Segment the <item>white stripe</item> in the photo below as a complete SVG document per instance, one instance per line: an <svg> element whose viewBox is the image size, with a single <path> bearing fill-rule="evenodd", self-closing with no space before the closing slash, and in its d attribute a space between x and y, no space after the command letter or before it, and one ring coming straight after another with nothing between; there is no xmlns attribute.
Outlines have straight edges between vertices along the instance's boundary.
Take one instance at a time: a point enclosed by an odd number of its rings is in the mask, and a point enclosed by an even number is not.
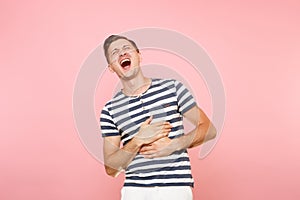
<svg viewBox="0 0 300 200"><path fill-rule="evenodd" d="M176 131L170 132L168 136L170 137L174 137L180 135L184 134L183 133L183 129L182 131L181 129Z"/></svg>
<svg viewBox="0 0 300 200"><path fill-rule="evenodd" d="M115 127L115 126L108 122L101 122L101 126L104 126Z"/></svg>

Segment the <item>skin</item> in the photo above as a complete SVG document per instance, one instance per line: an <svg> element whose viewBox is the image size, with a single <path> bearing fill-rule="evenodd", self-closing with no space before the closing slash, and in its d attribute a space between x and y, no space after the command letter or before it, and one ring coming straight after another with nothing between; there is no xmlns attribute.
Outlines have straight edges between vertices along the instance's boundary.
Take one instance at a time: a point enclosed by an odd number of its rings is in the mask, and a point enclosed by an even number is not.
<svg viewBox="0 0 300 200"><path fill-rule="evenodd" d="M138 152L146 158L151 158L167 156L176 151L195 147L200 145L207 141L216 137L216 130L215 128L206 115L197 105L182 115L189 120L195 127L192 131L178 138L172 139L172 140L168 138L168 134L171 130L172 126L169 122L163 122L151 123L152 117L143 122L137 134L125 145L121 147L121 136L104 137L104 156L105 168L108 175L115 177L123 170L126 168L136 155ZM140 63L142 59L141 54L137 52L131 44L131 43L124 39L120 39L113 42L108 49L109 55L109 66L110 71L117 74L123 86L123 93L130 96L136 96L146 91L150 87L151 79L144 76L140 67ZM129 58L131 61L131 66L128 68L124 68L120 65L120 61L125 58Z"/></svg>

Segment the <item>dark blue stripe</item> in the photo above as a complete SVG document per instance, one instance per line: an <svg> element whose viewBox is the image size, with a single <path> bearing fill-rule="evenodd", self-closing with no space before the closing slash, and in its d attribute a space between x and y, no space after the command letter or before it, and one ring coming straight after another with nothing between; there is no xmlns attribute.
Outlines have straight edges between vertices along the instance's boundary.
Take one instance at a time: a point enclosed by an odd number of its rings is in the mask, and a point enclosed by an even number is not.
<svg viewBox="0 0 300 200"><path fill-rule="evenodd" d="M101 113L102 114L110 116L110 113L108 111L104 110L102 110Z"/></svg>
<svg viewBox="0 0 300 200"><path fill-rule="evenodd" d="M167 175L156 175L143 177L135 176L126 177L126 179L131 180L146 180L163 179L173 179L188 178L192 178L191 174L169 174Z"/></svg>
<svg viewBox="0 0 300 200"><path fill-rule="evenodd" d="M123 140L129 136L128 134L125 134L121 136L121 140ZM123 141L123 145L125 145L131 140L126 140L128 141Z"/></svg>
<svg viewBox="0 0 300 200"><path fill-rule="evenodd" d="M167 120L171 123L174 123L182 120L182 117L176 117L178 118L174 118L170 120Z"/></svg>
<svg viewBox="0 0 300 200"><path fill-rule="evenodd" d="M182 165L184 166L169 167L171 166L166 167L162 167L158 169L143 169L137 170L131 173L127 171L126 174L144 174L157 171L159 170L160 171L168 171L183 170L191 170L191 169L190 165Z"/></svg>
<svg viewBox="0 0 300 200"><path fill-rule="evenodd" d="M101 130L118 130L116 129L111 126L101 126Z"/></svg>
<svg viewBox="0 0 300 200"><path fill-rule="evenodd" d="M176 126L171 128L171 132L174 132L179 130L183 130L184 126L183 128L183 125L178 125L180 126Z"/></svg>
<svg viewBox="0 0 300 200"><path fill-rule="evenodd" d="M107 122L113 124L115 123L111 120L104 118L100 118L100 122Z"/></svg>
<svg viewBox="0 0 300 200"><path fill-rule="evenodd" d="M192 182L189 182L185 183L187 182L171 183L159 183L145 184L129 183L124 182L126 183L124 183L124 187L128 186L139 187L152 187L159 186L157 187L172 186L187 186L194 187L194 183L191 181Z"/></svg>
<svg viewBox="0 0 300 200"><path fill-rule="evenodd" d="M116 136L120 136L120 134L118 133L104 133L106 134L102 133L102 137Z"/></svg>
<svg viewBox="0 0 300 200"><path fill-rule="evenodd" d="M181 82L178 82L178 85L176 85L176 90L178 91L183 85Z"/></svg>

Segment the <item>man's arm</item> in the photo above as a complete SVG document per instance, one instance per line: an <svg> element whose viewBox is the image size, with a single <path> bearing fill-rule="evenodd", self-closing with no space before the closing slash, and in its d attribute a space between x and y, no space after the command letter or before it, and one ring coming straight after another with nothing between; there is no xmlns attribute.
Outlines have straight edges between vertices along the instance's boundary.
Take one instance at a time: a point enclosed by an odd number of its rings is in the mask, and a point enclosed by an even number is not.
<svg viewBox="0 0 300 200"><path fill-rule="evenodd" d="M178 146L179 150L188 148L192 148L200 145L216 137L217 133L216 129L207 116L198 106L194 106L193 108L186 112L183 116L189 120L194 126L195 124L195 129L181 137L181 139L178 138Z"/></svg>
<svg viewBox="0 0 300 200"><path fill-rule="evenodd" d="M115 177L124 169L126 169L129 164L133 159L139 151L142 145L148 144L153 142L159 139L167 136L171 129L171 126L169 122L161 122L150 124L152 120L152 117L150 117L142 124L136 136L131 139L127 144L120 148L121 136L112 136L104 138L104 160L106 172L109 175Z"/></svg>
<svg viewBox="0 0 300 200"><path fill-rule="evenodd" d="M105 137L104 140L104 157L105 169L107 174L113 177L115 177L124 169L125 169L132 160L137 153L140 148L140 145L138 144L133 140L130 141L125 145L121 148L120 149L120 144L121 136L113 136L109 137Z"/></svg>
<svg viewBox="0 0 300 200"><path fill-rule="evenodd" d="M158 140L151 144L143 146L139 152L147 158L151 158L165 156L169 155L175 151L191 148L198 146L216 137L217 132L214 126L203 111L197 106L195 106L182 115L191 122L196 127L192 131L180 137L174 139L170 139L167 137Z"/></svg>

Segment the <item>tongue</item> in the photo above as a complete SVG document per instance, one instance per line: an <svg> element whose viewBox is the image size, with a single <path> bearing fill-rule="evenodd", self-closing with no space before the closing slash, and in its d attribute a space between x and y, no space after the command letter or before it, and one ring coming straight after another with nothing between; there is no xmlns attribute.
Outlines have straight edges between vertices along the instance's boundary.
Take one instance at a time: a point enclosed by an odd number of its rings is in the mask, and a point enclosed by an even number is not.
<svg viewBox="0 0 300 200"><path fill-rule="evenodd" d="M130 65L127 65L122 68L125 70L126 70L130 69Z"/></svg>

